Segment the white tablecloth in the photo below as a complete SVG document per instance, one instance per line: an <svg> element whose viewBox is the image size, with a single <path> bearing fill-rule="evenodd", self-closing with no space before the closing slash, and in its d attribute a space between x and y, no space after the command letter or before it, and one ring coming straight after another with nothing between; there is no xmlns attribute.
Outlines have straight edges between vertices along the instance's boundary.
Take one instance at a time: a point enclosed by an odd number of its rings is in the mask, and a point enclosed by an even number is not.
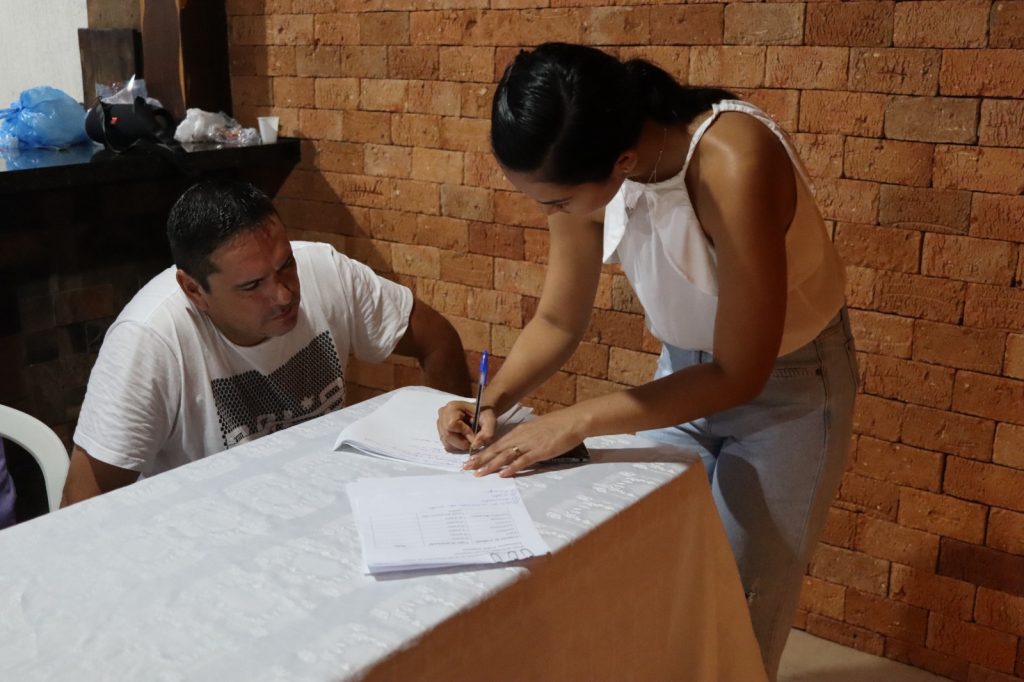
<svg viewBox="0 0 1024 682"><path fill-rule="evenodd" d="M178 680L501 679L613 679L764 680L736 570L714 509L702 467L685 453L624 436L588 440L594 463L517 478L524 501L553 554L520 565L363 576L360 547L343 485L361 477L442 473L396 462L330 449L339 430L377 405L383 397L334 413L4 531L0 532L0 680Z"/></svg>

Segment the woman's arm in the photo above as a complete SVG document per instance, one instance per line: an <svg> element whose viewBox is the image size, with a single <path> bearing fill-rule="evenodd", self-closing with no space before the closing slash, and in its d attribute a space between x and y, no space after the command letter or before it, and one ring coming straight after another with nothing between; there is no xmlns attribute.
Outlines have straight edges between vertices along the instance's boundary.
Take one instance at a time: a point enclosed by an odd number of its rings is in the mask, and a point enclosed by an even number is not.
<svg viewBox="0 0 1024 682"><path fill-rule="evenodd" d="M577 347L589 323L602 263L602 225L591 216L575 216L559 213L549 217L549 261L537 312L521 333L500 370L487 385L482 399L481 426L476 442L483 445L493 438L495 417L509 408L555 373L568 359ZM472 415L473 405L466 403L451 403L439 412L438 427L447 448L454 450L466 450L475 437L466 417Z"/></svg>
<svg viewBox="0 0 1024 682"><path fill-rule="evenodd" d="M522 425L475 456L469 466L487 474L511 462L502 475L511 475L535 462L558 455L588 436L630 432L678 424L747 402L758 396L770 374L779 349L785 317L787 293L785 235L795 210L796 194L792 165L779 140L759 122L740 114L723 114L699 145L692 173L691 193L700 222L715 245L719 268L719 304L716 320L713 362L687 368L657 381L582 402Z"/></svg>

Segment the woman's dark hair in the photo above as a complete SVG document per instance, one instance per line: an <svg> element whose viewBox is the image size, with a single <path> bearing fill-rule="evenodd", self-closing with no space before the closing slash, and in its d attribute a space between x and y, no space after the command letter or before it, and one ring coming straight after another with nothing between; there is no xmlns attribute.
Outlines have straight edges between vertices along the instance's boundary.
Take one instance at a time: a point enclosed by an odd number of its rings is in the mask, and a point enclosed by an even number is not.
<svg viewBox="0 0 1024 682"><path fill-rule="evenodd" d="M208 291L208 276L217 270L209 257L222 244L240 232L261 227L270 216L277 215L272 202L263 192L249 183L237 181L204 181L192 186L182 194L171 209L167 224L167 234L175 265L195 279Z"/></svg>
<svg viewBox="0 0 1024 682"><path fill-rule="evenodd" d="M491 144L497 160L512 171L538 173L541 180L566 185L607 180L619 155L637 142L645 120L650 119L663 124L687 123L719 101L736 97L724 89L684 87L661 68L637 58L624 63L597 48L561 43L546 43L529 52L522 50L506 69L498 85L492 104Z"/></svg>

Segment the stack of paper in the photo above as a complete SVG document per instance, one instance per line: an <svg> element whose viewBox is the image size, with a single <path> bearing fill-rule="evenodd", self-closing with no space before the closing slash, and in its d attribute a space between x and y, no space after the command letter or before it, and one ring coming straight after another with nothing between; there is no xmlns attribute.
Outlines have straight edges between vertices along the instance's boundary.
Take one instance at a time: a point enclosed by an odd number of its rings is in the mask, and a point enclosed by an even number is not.
<svg viewBox="0 0 1024 682"><path fill-rule="evenodd" d="M457 396L444 393L412 389L405 389L398 392L372 413L343 429L335 442L334 449L339 450L344 444L368 455L402 460L429 467L451 471L460 471L468 458L468 454L451 453L445 450L439 438L436 422L438 410L452 400L466 400ZM533 409L517 405L499 419L499 434L533 416Z"/></svg>
<svg viewBox="0 0 1024 682"><path fill-rule="evenodd" d="M362 479L346 486L356 523L368 573L508 562L545 554L551 551L539 534L524 505L514 480L495 477L479 478L462 474Z"/></svg>

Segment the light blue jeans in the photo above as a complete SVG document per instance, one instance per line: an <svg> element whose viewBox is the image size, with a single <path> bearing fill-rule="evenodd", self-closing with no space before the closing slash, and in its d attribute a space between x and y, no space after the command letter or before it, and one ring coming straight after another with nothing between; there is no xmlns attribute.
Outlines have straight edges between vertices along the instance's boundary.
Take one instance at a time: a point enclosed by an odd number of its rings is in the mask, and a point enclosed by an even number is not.
<svg viewBox="0 0 1024 682"><path fill-rule="evenodd" d="M754 401L689 423L642 433L644 437L697 448L707 470L717 508L735 554L765 666L770 679L775 680L779 662L796 610L806 565L820 535L846 465L857 380L856 358L845 307L812 342L778 359L766 387ZM688 351L664 345L655 377L660 377L692 365L711 362L710 352Z"/></svg>

